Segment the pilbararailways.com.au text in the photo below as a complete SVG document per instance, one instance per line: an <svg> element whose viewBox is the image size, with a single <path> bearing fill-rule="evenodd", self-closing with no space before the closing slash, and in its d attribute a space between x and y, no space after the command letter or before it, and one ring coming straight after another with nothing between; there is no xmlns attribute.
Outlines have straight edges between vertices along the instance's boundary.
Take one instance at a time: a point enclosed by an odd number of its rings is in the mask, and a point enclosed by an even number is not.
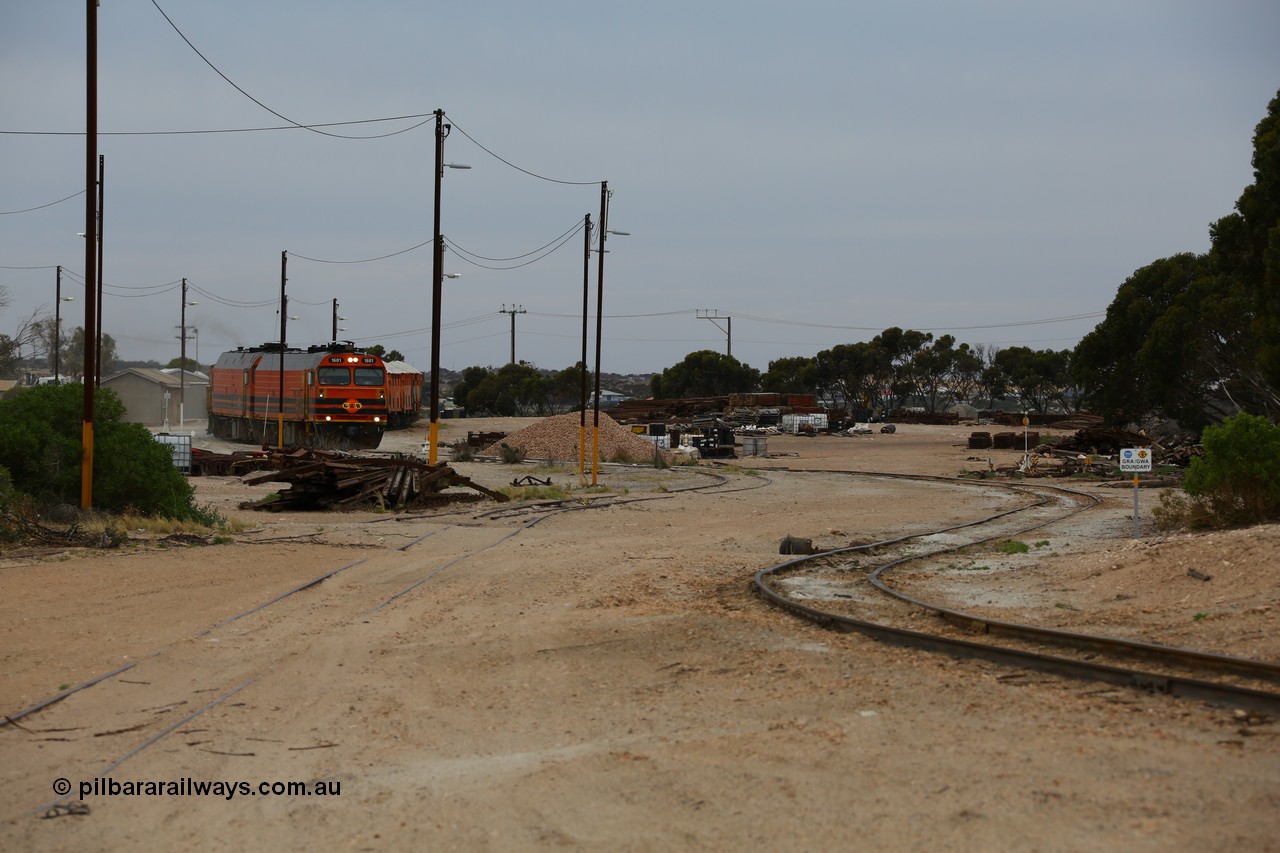
<svg viewBox="0 0 1280 853"><path fill-rule="evenodd" d="M165 796L211 796L231 800L237 796L341 796L341 782L336 780L256 782L219 780L215 781L197 780L187 777L171 781L137 780L119 781L111 777L99 778L87 781L81 780L78 787L80 800L88 797L125 796L156 797Z"/></svg>

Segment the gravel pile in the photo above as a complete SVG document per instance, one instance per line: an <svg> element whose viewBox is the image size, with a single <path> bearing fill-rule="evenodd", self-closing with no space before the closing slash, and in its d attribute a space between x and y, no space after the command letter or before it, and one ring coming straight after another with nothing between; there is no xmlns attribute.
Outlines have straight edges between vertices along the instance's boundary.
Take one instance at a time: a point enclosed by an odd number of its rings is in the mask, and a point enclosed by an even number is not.
<svg viewBox="0 0 1280 853"><path fill-rule="evenodd" d="M499 455L502 444L523 449L526 458L570 462L579 459L580 413L573 412L547 418L508 435L503 439L486 447L481 451L483 455ZM620 425L605 413L601 413L599 423L599 454L602 461L646 461L654 459L654 445ZM590 459L593 437L594 413L588 412L587 417L586 442L588 459Z"/></svg>

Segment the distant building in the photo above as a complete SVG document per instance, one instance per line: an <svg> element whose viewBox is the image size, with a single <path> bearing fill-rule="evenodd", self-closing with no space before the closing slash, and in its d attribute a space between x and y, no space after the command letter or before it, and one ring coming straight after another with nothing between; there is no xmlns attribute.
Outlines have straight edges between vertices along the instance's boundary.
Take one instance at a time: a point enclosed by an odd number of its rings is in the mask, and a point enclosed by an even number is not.
<svg viewBox="0 0 1280 853"><path fill-rule="evenodd" d="M600 409L608 409L614 407L627 398L624 394L618 392L605 389L600 389ZM594 409L595 403L595 397L594 393L590 397L588 406Z"/></svg>
<svg viewBox="0 0 1280 853"><path fill-rule="evenodd" d="M124 421L153 426L162 426L167 422L170 428L178 428L180 415L184 421L206 418L206 393L210 379L203 373L187 371L183 379L178 369L130 368L103 379L102 386L113 390L125 406ZM179 400L185 383L185 401Z"/></svg>

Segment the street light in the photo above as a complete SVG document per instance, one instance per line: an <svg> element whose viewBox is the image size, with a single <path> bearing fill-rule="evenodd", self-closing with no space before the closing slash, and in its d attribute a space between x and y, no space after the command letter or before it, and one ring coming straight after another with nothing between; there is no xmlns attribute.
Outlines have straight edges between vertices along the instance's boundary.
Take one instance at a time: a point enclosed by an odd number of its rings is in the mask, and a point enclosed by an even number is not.
<svg viewBox="0 0 1280 853"><path fill-rule="evenodd" d="M437 108L436 114L434 188L434 240L432 286L432 320L430 414L428 441L428 464L435 464L437 459L440 385L440 336L443 271L443 243L441 237L441 185L444 168L469 169L465 164L446 164L443 159L444 140L451 130L451 125L444 123L444 111ZM448 278L457 278L458 274L451 274Z"/></svg>
<svg viewBox="0 0 1280 853"><path fill-rule="evenodd" d="M592 485L596 485L598 477L599 455L600 366L601 358L602 316L602 298L603 294L605 245L607 235L614 234L621 236L629 236L629 232L615 231L610 230L607 224L608 202L612 194L608 189L606 181L601 181L600 240L598 266L597 311L596 330L594 416Z"/></svg>
<svg viewBox="0 0 1280 853"><path fill-rule="evenodd" d="M60 309L61 303L74 301L74 297L70 296L65 297L61 296L62 268L59 264L56 269L55 317L54 344L54 381L60 384L61 380L60 375Z"/></svg>

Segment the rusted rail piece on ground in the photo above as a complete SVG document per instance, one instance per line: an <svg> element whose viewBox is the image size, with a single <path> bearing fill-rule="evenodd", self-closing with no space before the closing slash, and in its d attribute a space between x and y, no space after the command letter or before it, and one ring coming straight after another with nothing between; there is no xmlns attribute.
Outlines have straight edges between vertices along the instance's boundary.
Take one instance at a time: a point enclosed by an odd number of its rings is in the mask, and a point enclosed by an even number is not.
<svg viewBox="0 0 1280 853"><path fill-rule="evenodd" d="M241 504L241 509L290 510L342 509L373 505L389 509L420 508L464 500L475 500L482 496L501 502L509 500L507 496L484 487L459 474L445 463L429 464L413 458L367 458L320 450L299 448L273 452L270 456L274 470L251 474L242 480L251 485L272 482L288 483L288 488L269 498ZM464 493L447 494L443 491L453 485L473 489L476 495Z"/></svg>

